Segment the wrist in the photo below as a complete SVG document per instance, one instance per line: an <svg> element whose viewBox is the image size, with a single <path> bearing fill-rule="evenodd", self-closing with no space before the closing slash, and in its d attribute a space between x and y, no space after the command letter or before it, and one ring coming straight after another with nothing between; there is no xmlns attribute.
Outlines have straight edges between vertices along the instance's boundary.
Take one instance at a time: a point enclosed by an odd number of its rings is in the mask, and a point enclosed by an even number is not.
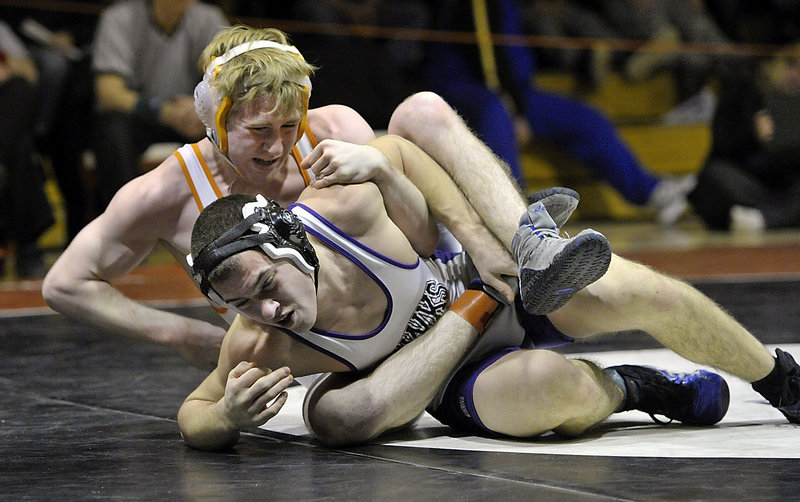
<svg viewBox="0 0 800 502"><path fill-rule="evenodd" d="M380 155L375 157L375 161L372 165L371 173L369 179L377 184L385 183L391 181L394 175L398 174L397 170L388 158L374 146L368 145L369 148L375 149Z"/></svg>
<svg viewBox="0 0 800 502"><path fill-rule="evenodd" d="M160 122L160 114L164 103L161 98L153 97L149 97L143 94L140 94L135 104L133 111L134 115L149 122Z"/></svg>
<svg viewBox="0 0 800 502"><path fill-rule="evenodd" d="M240 427L233 419L229 409L225 394L213 406L213 413L216 417L214 421L217 425L218 430L222 433L229 434L238 434Z"/></svg>

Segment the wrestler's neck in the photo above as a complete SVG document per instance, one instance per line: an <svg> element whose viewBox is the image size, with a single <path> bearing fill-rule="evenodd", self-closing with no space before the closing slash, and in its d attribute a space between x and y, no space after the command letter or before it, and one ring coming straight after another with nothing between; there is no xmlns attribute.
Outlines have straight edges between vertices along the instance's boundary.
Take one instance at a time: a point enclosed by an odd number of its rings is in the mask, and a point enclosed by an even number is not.
<svg viewBox="0 0 800 502"><path fill-rule="evenodd" d="M295 202L306 185L294 159L291 155L278 167L267 170L258 170L244 166L235 166L228 157L224 155L206 138L202 141L207 142L213 153L212 160L208 166L217 183L220 190L223 194L243 193L252 194L262 194L274 200L285 207Z"/></svg>

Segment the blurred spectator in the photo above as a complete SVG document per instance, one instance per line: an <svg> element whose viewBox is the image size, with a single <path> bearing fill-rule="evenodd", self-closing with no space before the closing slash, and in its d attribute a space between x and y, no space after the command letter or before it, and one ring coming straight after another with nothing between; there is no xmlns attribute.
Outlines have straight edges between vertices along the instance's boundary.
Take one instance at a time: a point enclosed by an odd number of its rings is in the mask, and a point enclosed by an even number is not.
<svg viewBox="0 0 800 502"><path fill-rule="evenodd" d="M479 48L473 44L432 44L428 65L429 85L449 102L495 153L508 163L519 184L523 185L518 159L517 138L527 138L552 144L578 159L635 205L652 207L662 224L673 224L683 213L687 205L685 195L694 186L692 177L677 179L662 179L646 171L617 134L610 122L597 110L579 101L553 93L543 91L535 87L535 64L532 51L527 47L511 45L496 45L489 55L495 57L499 87L493 90L486 80ZM439 0L436 20L441 30L474 31L475 25L469 1L463 0ZM492 33L519 34L520 30L519 4L512 0L486 1Z"/></svg>
<svg viewBox="0 0 800 502"><path fill-rule="evenodd" d="M96 117L93 147L96 156L99 209L104 209L116 191L125 183L139 174L139 158L149 145L159 142L182 142L198 140L204 136L205 130L194 109L193 89L203 76L196 64L203 49L219 29L229 24L220 8L195 0L117 0L100 15L93 47L92 66L95 81Z"/></svg>
<svg viewBox="0 0 800 502"><path fill-rule="evenodd" d="M793 54L768 61L757 72L755 63L748 61L740 64L738 78L728 80L721 90L720 102L713 122L713 141L711 150L698 179L698 184L689 197L694 208L708 226L715 229L736 228L755 230L770 228L800 226L800 53L796 47Z"/></svg>
<svg viewBox="0 0 800 502"><path fill-rule="evenodd" d="M6 22L0 21L0 108L3 112L0 116L0 192L3 202L0 214L0 245L3 261L7 253L6 246L14 246L16 274L18 278L42 278L46 272L38 239L54 222L52 210L44 191L45 178L41 165L34 160L34 127L36 112L36 99L38 72L28 50Z"/></svg>
<svg viewBox="0 0 800 502"><path fill-rule="evenodd" d="M612 69L613 54L602 40L618 38L618 34L606 21L600 12L593 7L576 0L527 0L524 4L524 27L526 33L552 37L575 37L595 40L590 50L580 47L542 47L536 51L542 64L571 72L580 77L582 82L588 83L590 87L600 87Z"/></svg>
<svg viewBox="0 0 800 502"><path fill-rule="evenodd" d="M726 60L720 56L699 51L691 52L670 51L663 45L678 42L707 43L729 43L729 39L708 13L703 0L602 0L600 4L608 22L623 38L648 41L630 55L624 63L624 75L633 82L639 82L661 70L668 69L676 76L680 105L665 117L666 123L710 123L716 103L716 96L708 85L710 77L724 73Z"/></svg>
<svg viewBox="0 0 800 502"><path fill-rule="evenodd" d="M760 44L782 44L793 43L800 40L800 1L796 0L705 0L708 10L728 37L738 42Z"/></svg>
<svg viewBox="0 0 800 502"><path fill-rule="evenodd" d="M414 91L420 90L424 50L422 42L400 38L371 38L337 34L336 24L413 28L422 28L430 24L430 10L427 2L420 0L299 0L295 3L294 18L333 25L324 35L297 36L296 40L307 60L320 67L315 74L313 99L316 106L335 103L351 106L358 111L373 128L385 129L396 105Z"/></svg>
<svg viewBox="0 0 800 502"><path fill-rule="evenodd" d="M87 203L89 199L82 169L84 152L89 148L89 133L91 129L92 87L90 76L90 45L97 20L95 16L49 11L19 11L20 18L19 31L30 40L29 46L39 72L38 101L38 111L35 127L38 152L49 160L64 203L66 222L66 245L88 221L92 213Z"/></svg>

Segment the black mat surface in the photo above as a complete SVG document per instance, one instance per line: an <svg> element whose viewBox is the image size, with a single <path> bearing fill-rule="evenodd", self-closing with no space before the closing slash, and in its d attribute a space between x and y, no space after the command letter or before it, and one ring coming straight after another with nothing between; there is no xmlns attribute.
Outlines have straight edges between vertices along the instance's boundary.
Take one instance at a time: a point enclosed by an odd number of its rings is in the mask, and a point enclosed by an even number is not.
<svg viewBox="0 0 800 502"><path fill-rule="evenodd" d="M205 453L185 447L174 419L181 401L206 375L191 367L169 349L113 338L57 315L0 318L0 500L382 500L556 500L575 501L628 500L656 501L667 500L800 500L800 462L796 459L729 459L602 457L441 450L382 446L329 450L309 440L263 431L245 435L233 452ZM767 282L756 284L704 284L699 286L751 329L766 343L799 342L798 305L800 286L799 282ZM641 333L627 333L584 345L590 351L630 348L632 343L655 347ZM208 311L188 309L182 312L206 318Z"/></svg>

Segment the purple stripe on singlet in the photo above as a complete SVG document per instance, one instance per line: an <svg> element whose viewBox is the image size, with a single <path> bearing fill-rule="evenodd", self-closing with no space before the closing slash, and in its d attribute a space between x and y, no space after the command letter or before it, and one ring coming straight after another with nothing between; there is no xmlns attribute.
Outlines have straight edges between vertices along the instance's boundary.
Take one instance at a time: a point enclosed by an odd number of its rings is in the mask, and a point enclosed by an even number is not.
<svg viewBox="0 0 800 502"><path fill-rule="evenodd" d="M415 263L409 264L396 261L381 254L357 241L351 236L343 231L310 208L300 203L296 203L289 206L290 211L295 206L300 207L317 218L327 226L334 232L355 246L376 257L388 263L401 268L412 269L417 267L419 263L419 258ZM306 230L319 237L318 233L307 228Z"/></svg>
<svg viewBox="0 0 800 502"><path fill-rule="evenodd" d="M389 319L393 308L393 299L388 289L382 281L351 253L323 235L318 231L306 226L306 231L353 262L381 288L387 300L387 308L381 323L377 328L365 334L357 335L346 334L314 329L310 329L314 333L333 338L353 340L361 340L370 338L382 331ZM298 203L291 205L290 209L295 206L299 206L315 216L333 231L352 244L386 262L399 267L410 269L416 268L420 263L418 259L416 264L410 265L394 261L378 253L363 245L306 206Z"/></svg>
<svg viewBox="0 0 800 502"><path fill-rule="evenodd" d="M322 353L344 364L352 371L357 371L358 369L355 365L341 356L317 345L289 330L277 327L278 329L294 339L312 348L317 351Z"/></svg>

